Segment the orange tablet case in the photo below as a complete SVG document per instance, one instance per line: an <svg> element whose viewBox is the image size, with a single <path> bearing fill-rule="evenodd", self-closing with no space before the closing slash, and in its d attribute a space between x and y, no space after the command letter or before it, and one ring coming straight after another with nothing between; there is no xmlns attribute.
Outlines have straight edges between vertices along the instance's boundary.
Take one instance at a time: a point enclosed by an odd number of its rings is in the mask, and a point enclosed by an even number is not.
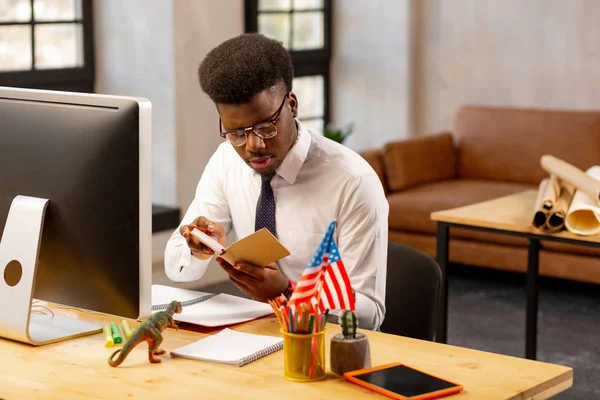
<svg viewBox="0 0 600 400"><path fill-rule="evenodd" d="M366 388L393 399L402 400L427 400L436 399L459 393L463 390L462 385L456 383L403 363L397 362L359 370L352 371L344 373L343 377L348 381ZM357 375L361 375L367 373L390 368L401 365L410 368L414 370L431 376L445 381L454 385L454 387L411 397L406 397L366 382L354 377Z"/></svg>

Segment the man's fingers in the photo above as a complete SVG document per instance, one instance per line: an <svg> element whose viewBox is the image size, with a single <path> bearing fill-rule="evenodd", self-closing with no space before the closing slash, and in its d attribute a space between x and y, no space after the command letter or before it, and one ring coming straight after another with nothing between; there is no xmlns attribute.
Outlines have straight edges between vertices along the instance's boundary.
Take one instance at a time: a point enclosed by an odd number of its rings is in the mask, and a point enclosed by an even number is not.
<svg viewBox="0 0 600 400"><path fill-rule="evenodd" d="M245 285L234 278L235 277L229 276L229 280L244 293L249 294L249 288Z"/></svg>
<svg viewBox="0 0 600 400"><path fill-rule="evenodd" d="M252 282L256 280L254 277L246 273L240 271L232 266L226 261L218 256L216 260L229 276L234 278L238 281L242 283L247 286L252 285Z"/></svg>
<svg viewBox="0 0 600 400"><path fill-rule="evenodd" d="M264 267L264 268L269 269L275 270L279 270L279 269L276 263L274 262L265 266Z"/></svg>
<svg viewBox="0 0 600 400"><path fill-rule="evenodd" d="M212 236L218 240L221 244L223 244L225 237L225 231L223 227L219 225L217 225L211 233L211 237Z"/></svg>
<svg viewBox="0 0 600 400"><path fill-rule="evenodd" d="M214 238L222 244L224 243L226 237L224 228L220 225L216 224L205 217L197 217L193 222L192 226L197 228L207 234Z"/></svg>
<svg viewBox="0 0 600 400"><path fill-rule="evenodd" d="M214 254L214 251L202 243L196 236L192 235L190 235L187 239L188 246L193 250L200 253L207 254Z"/></svg>
<svg viewBox="0 0 600 400"><path fill-rule="evenodd" d="M257 279L261 278L264 272L261 267L256 266L251 264L243 263L238 263L233 267L237 270L247 274Z"/></svg>
<svg viewBox="0 0 600 400"><path fill-rule="evenodd" d="M194 220L193 225L195 225L199 228L209 232L213 232L215 229L216 225L211 221L205 217L199 217Z"/></svg>
<svg viewBox="0 0 600 400"><path fill-rule="evenodd" d="M190 230L188 226L186 225L185 225L180 228L180 233L184 238L188 239L190 235Z"/></svg>

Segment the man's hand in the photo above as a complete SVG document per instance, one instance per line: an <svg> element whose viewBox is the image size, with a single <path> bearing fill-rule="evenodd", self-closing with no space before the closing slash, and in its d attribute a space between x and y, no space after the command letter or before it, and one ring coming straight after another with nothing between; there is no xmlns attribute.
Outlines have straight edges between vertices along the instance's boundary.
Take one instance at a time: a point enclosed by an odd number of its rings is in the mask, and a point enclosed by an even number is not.
<svg viewBox="0 0 600 400"><path fill-rule="evenodd" d="M239 263L233 266L223 259L219 257L215 259L228 274L231 281L242 291L257 301L266 302L278 296L286 290L289 283L287 278L282 275L276 263L270 264L264 267L257 266L245 263Z"/></svg>
<svg viewBox="0 0 600 400"><path fill-rule="evenodd" d="M226 242L226 237L224 228L220 225L216 224L204 217L198 217L189 225L183 225L180 229L180 233L186 240L189 248L191 249L192 255L201 260L208 260L214 253L214 251L202 243L201 243L199 239L193 235L191 235L191 231L195 228L214 238L222 245Z"/></svg>

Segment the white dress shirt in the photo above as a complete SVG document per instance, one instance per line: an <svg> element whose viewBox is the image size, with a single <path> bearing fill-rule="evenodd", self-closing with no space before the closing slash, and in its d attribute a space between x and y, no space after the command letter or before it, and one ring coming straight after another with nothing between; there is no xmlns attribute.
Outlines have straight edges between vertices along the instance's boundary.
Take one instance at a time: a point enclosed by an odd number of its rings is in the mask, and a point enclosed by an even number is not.
<svg viewBox="0 0 600 400"><path fill-rule="evenodd" d="M291 280L297 281L318 247L330 223L336 221L334 238L356 294L356 311L360 328L379 329L385 314L385 290L387 259L388 221L388 204L380 180L370 165L358 154L343 145L311 132L297 120L298 138L271 180L276 206L276 233L278 239L292 254L278 262L281 272ZM207 164L197 186L195 197L180 224L191 224L195 218L203 216L223 226L228 237L233 233L238 239L254 233L256 209L261 187L261 177L244 162L229 143L223 142L217 149ZM192 256L186 242L177 228L169 239L165 252L165 268L167 276L173 281L186 282L200 279L205 272L210 260L200 260Z"/></svg>

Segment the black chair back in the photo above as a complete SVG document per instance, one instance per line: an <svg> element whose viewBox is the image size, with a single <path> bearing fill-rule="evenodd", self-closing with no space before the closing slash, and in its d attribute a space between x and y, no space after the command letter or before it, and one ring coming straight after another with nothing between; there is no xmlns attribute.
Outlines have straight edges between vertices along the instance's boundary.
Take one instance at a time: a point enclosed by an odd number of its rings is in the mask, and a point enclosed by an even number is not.
<svg viewBox="0 0 600 400"><path fill-rule="evenodd" d="M437 316L441 295L442 272L437 262L427 254L397 242L388 242L388 254L386 286L386 313L385 318L380 328L382 332L414 338L432 341L434 339L437 322Z"/></svg>

